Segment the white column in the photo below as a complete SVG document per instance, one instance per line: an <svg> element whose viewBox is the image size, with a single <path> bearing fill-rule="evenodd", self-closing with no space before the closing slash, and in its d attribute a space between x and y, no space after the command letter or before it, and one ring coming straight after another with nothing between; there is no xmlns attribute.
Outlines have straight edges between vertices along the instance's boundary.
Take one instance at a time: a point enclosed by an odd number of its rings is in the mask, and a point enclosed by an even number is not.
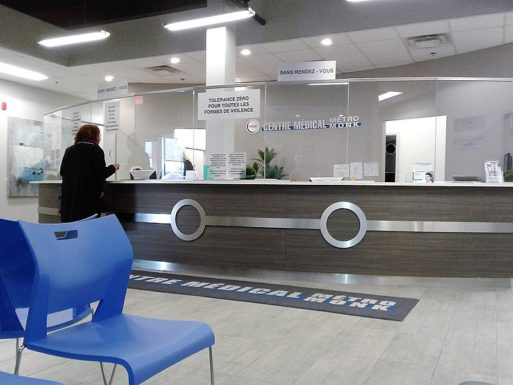
<svg viewBox="0 0 513 385"><path fill-rule="evenodd" d="M229 28L225 27L212 28L207 30L206 41L206 86L214 86L232 84L235 82L235 36ZM212 121L206 120L206 162L210 153L227 153L234 152L234 120L228 120Z"/></svg>

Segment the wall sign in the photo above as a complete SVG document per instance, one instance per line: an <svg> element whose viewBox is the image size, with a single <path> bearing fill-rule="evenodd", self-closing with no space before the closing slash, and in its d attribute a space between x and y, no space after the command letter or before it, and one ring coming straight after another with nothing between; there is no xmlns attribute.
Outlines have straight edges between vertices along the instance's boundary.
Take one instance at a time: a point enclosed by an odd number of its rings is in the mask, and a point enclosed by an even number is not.
<svg viewBox="0 0 513 385"><path fill-rule="evenodd" d="M128 84L126 80L124 81L104 83L98 85L97 94L97 99L115 98L116 97L126 96L128 93Z"/></svg>
<svg viewBox="0 0 513 385"><path fill-rule="evenodd" d="M317 61L294 63L284 63L278 67L277 81L294 81L317 80L332 80L336 78L336 61L332 60L333 61Z"/></svg>
<svg viewBox="0 0 513 385"><path fill-rule="evenodd" d="M216 120L233 119L256 118L260 117L260 89L251 89L253 90L231 91L209 91L198 94L198 120Z"/></svg>
<svg viewBox="0 0 513 385"><path fill-rule="evenodd" d="M359 116L340 116L328 119L310 120L286 121L265 122L261 128L262 131L287 131L306 130L332 128L341 128L362 127L362 123Z"/></svg>

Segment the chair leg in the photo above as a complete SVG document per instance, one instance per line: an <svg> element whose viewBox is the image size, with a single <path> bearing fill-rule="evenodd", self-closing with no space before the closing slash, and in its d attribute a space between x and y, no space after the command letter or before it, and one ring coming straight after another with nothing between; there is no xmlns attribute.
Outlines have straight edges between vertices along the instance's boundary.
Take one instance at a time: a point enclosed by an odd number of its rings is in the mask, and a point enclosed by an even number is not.
<svg viewBox="0 0 513 385"><path fill-rule="evenodd" d="M26 346L22 345L20 347L20 339L18 338L16 338L16 346L15 365L14 374L17 375L19 375L20 364L21 364L22 353L25 347Z"/></svg>
<svg viewBox="0 0 513 385"><path fill-rule="evenodd" d="M209 355L210 365L210 369L211 385L214 385L214 374L213 363L212 346L210 346L209 349Z"/></svg>
<svg viewBox="0 0 513 385"><path fill-rule="evenodd" d="M114 364L110 377L109 381L107 381L105 374L104 368L103 366L103 362L100 362L100 366L102 374L102 378L104 383L104 385L111 385L113 381L115 373L117 366L117 364Z"/></svg>

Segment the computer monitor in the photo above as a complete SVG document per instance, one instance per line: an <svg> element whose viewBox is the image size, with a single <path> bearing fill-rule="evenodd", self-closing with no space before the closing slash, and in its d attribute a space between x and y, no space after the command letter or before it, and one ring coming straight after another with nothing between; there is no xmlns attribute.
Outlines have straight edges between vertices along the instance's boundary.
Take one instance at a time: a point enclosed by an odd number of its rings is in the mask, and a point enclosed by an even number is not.
<svg viewBox="0 0 513 385"><path fill-rule="evenodd" d="M509 152L504 155L503 167L503 171L509 171L513 169L513 160L512 156Z"/></svg>

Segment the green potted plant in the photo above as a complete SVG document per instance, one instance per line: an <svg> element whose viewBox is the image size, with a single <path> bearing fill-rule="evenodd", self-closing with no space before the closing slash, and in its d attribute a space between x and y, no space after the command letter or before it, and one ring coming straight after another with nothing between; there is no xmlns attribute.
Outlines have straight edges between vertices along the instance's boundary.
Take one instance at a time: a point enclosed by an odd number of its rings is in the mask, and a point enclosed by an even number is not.
<svg viewBox="0 0 513 385"><path fill-rule="evenodd" d="M509 170L504 172L504 181L507 182L513 182L513 170Z"/></svg>
<svg viewBox="0 0 513 385"><path fill-rule="evenodd" d="M252 167L256 170L256 175L262 176L267 179L280 179L286 176L283 172L283 166L277 166L270 163L278 156L279 152L272 148L265 147L265 150L258 150L258 158L253 158L254 162Z"/></svg>
<svg viewBox="0 0 513 385"><path fill-rule="evenodd" d="M256 177L256 171L253 166L249 165L246 165L246 174L245 179L255 179Z"/></svg>

